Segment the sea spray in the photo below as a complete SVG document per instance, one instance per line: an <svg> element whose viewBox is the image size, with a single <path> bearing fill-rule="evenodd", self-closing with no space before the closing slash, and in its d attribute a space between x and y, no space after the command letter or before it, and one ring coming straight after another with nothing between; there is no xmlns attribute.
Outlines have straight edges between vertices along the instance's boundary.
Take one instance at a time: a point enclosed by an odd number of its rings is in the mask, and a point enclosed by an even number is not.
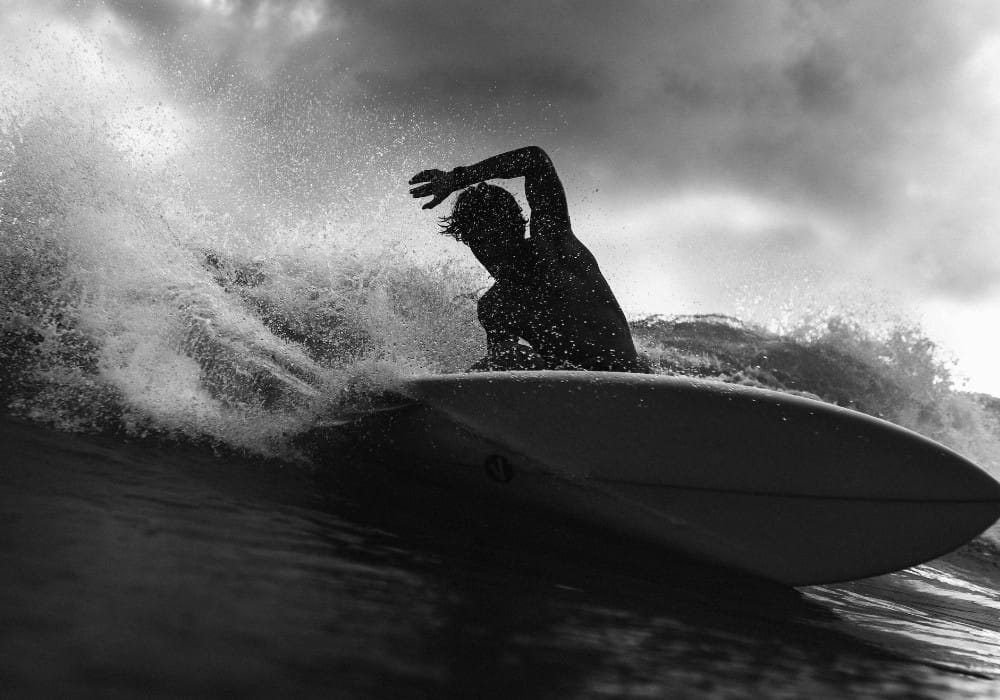
<svg viewBox="0 0 1000 700"><path fill-rule="evenodd" d="M474 303L490 281L460 246L434 233L434 224L405 197L405 179L425 163L447 161L448 138L425 124L380 123L379 114L351 112L332 95L313 95L305 102L223 76L212 65L178 64L166 73L134 61L106 60L109 49L101 39L58 24L11 35L0 77L5 98L0 115L0 384L5 410L66 429L166 433L185 439L211 438L236 449L283 455L289 434L369 404L406 374L463 371L486 350ZM995 471L999 454L995 416L979 398L957 391L931 343L913 326L874 330L847 312L834 310L778 333L720 317L635 319L636 342L660 372L698 375L807 394L889 419L941 440ZM402 197L413 217L402 221L389 212Z"/></svg>
<svg viewBox="0 0 1000 700"><path fill-rule="evenodd" d="M462 371L483 353L484 337L475 320L475 300L489 280L456 250L419 251L400 233L337 222L325 206L286 212L255 213L252 226L230 215L219 189L207 203L176 169L139 167L129 152L91 123L61 116L9 121L2 152L3 349L8 410L72 430L123 429L131 433L165 432L188 438L208 436L237 448L280 455L286 437L319 420L355 410L408 373ZM782 334L721 317L637 319L632 323L638 344L660 372L696 375L808 394L900 423L949 444L994 470L998 453L995 420L978 399L954 390L947 365L918 328L901 326L877 332L837 314L804 322Z"/></svg>
<svg viewBox="0 0 1000 700"><path fill-rule="evenodd" d="M11 61L0 76L7 98L0 119L0 384L5 411L70 430L123 430L130 434L168 434L183 439L213 439L232 448L267 454L284 454L286 437L314 423L357 408L392 386L401 374L459 370L482 354L483 334L475 324L475 291L485 285L484 274L455 256L459 249L426 230L424 246L412 243L412 233L388 222L376 201L389 193L369 191L344 212L315 194L319 161L337 146L336 132L325 139L327 150L306 155L293 141L317 142L323 135L295 133L303 119L283 120L279 133L247 127L247 114L232 114L235 92L212 109L177 110L172 89L153 70L121 70L105 63L103 42L56 27L26 33L8 48ZM342 196L367 189L365 172L336 187ZM313 114L332 130L351 115Z"/></svg>
<svg viewBox="0 0 1000 700"><path fill-rule="evenodd" d="M126 154L50 119L27 122L7 144L3 185L3 324L9 410L71 429L123 427L131 432L164 431L192 437L206 434L238 447L259 451L278 450L277 441L324 411L353 408L330 399L348 393L357 398L365 374L388 381L389 372L456 371L481 355L482 333L474 324L475 293L483 278L470 264L451 259L427 262L399 243L374 246L362 236L328 229L323 218L249 249L223 237L224 245L205 247L205 241L218 241L229 220L198 207L196 216L185 217L180 194L146 172L132 170ZM170 213L159 207L163 193L172 194ZM302 244L310 238L323 240L324 246Z"/></svg>

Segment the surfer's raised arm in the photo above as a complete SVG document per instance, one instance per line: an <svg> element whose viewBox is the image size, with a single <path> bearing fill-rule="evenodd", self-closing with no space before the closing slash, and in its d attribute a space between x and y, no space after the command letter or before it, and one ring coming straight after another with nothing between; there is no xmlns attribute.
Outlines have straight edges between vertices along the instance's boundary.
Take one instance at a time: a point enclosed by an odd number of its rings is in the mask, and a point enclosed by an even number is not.
<svg viewBox="0 0 1000 700"><path fill-rule="evenodd" d="M593 255L572 232L564 189L548 155L540 147L530 146L493 156L467 167L459 167L447 172L437 169L423 170L410 180L412 197L429 199L422 208L433 208L458 191L450 215L441 218L441 232L465 244L494 279L494 283L477 301L477 316L487 335L487 356L471 368L475 370L584 369L614 371L645 371L635 349L628 323ZM517 199L508 190L485 181L523 177L526 197L530 206L530 235L526 235L527 221Z"/></svg>
<svg viewBox="0 0 1000 700"><path fill-rule="evenodd" d="M410 185L420 185L410 190L414 198L433 197L421 208L426 209L434 208L451 194L472 185L492 179L506 179L525 177L525 193L531 212L531 234L543 236L555 228L568 230L569 218L564 188L549 157L541 147L528 146L494 156L467 167L459 167L447 172L436 169L423 170L410 180Z"/></svg>

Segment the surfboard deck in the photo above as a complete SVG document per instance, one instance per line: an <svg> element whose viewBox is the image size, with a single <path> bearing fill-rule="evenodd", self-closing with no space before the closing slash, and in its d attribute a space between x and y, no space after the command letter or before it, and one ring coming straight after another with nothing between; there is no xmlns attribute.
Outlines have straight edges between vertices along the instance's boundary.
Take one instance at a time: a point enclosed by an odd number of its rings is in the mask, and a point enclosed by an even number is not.
<svg viewBox="0 0 1000 700"><path fill-rule="evenodd" d="M974 464L940 444L882 420L817 401L775 392L696 379L637 374L546 371L439 375L410 379L403 390L415 403L355 420L350 428L365 446L426 479L463 493L543 509L710 563L793 586L855 579L890 572L935 558L969 541L1000 517L1000 484Z"/></svg>

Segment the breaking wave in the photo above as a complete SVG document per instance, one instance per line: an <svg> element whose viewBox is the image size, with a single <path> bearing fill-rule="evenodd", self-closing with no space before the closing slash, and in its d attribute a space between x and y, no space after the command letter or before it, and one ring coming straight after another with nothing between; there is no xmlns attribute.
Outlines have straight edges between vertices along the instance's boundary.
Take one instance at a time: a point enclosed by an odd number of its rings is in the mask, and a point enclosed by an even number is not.
<svg viewBox="0 0 1000 700"><path fill-rule="evenodd" d="M94 87L82 65L101 53L99 41L67 47L55 37L36 33L11 50L0 87L8 97L0 114L0 392L6 412L67 430L169 435L184 439L210 439L240 451L283 455L291 434L374 403L405 375L463 370L483 355L485 338L475 319L475 301L489 280L455 244L429 231L414 233L412 223L391 218L364 169L384 170L376 181L404 183L414 163L385 150L384 143L406 143L413 135L400 126L377 147L362 144L367 122L328 102L280 116L281 129L267 129L259 120L281 100L261 104L238 93L215 108L177 112L162 84L135 90L127 75ZM632 321L637 343L658 372L703 376L806 394L894 421L949 444L998 473L998 400L960 392L932 342L916 327L867 328L846 313L802 320L797 328L781 334L725 317L649 317ZM347 181L332 198L315 188L318 173ZM340 148L356 151L338 173L322 171Z"/></svg>

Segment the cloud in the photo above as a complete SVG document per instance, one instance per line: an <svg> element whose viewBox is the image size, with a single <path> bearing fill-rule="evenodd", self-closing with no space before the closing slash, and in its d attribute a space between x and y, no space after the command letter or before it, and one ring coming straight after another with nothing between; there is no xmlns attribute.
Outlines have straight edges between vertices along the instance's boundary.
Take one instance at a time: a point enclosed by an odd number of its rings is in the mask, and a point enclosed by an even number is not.
<svg viewBox="0 0 1000 700"><path fill-rule="evenodd" d="M157 55L165 75L176 75L195 100L222 100L257 114L263 129L301 130L303 137L285 135L302 153L330 138L318 122L303 125L306 104L354 104L375 118L407 124L418 136L373 146L380 153L424 137L423 151L441 150L441 159L483 157L492 149L536 141L552 152L579 206L586 206L579 193L600 189L600 200L627 220L640 205L664 203L693 190L732 192L799 212L792 230L834 229L860 272L884 268L925 293L972 295L991 292L996 269L981 256L984 223L1000 215L990 184L1000 152L1000 82L1000 6L990 0L888 0L877 2L689 0L612 3L594 1L412 2L397 0L180 0L154 3L112 0L102 5L59 5L78 18L105 6L129 27L132 51ZM671 223L664 219L663 236L671 235Z"/></svg>
<svg viewBox="0 0 1000 700"><path fill-rule="evenodd" d="M952 76L996 14L981 3L917 2L827 3L780 0L764 3L706 1L621 3L569 2L440 3L274 0L135 4L117 0L116 9L149 37L167 36L174 51L179 44L208 54L221 74L237 73L282 87L292 75L305 91L336 90L377 109L427 121L438 120L463 133L487 132L493 141L538 134L570 153L571 165L597 164L600 171L628 174L605 186L650 191L695 180L720 181L857 215L876 213L893 199L912 133L934 128L954 99Z"/></svg>

